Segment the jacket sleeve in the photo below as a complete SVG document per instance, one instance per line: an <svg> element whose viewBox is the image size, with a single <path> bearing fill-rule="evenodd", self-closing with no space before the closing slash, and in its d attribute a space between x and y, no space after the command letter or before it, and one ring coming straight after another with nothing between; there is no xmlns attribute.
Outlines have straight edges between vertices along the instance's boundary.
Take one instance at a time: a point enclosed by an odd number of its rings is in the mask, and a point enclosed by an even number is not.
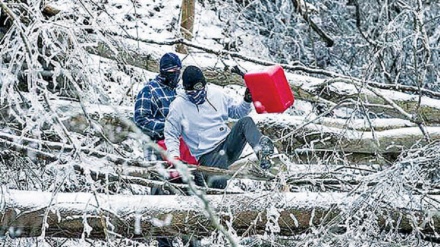
<svg viewBox="0 0 440 247"><path fill-rule="evenodd" d="M151 91L148 85L141 90L137 96L135 104L134 117L134 121L137 126L145 133L154 139L163 139L164 121L160 119L156 119L153 113L157 106L153 103Z"/></svg>
<svg viewBox="0 0 440 247"><path fill-rule="evenodd" d="M170 109L167 117L165 123L164 132L165 140L165 144L167 148L168 155L172 157L180 157L180 138L182 131L181 119L181 115L179 111L176 108L176 104L174 102L170 105Z"/></svg>
<svg viewBox="0 0 440 247"><path fill-rule="evenodd" d="M252 108L251 105L252 103L247 102L242 99L239 103L235 102L233 97L230 96L225 94L226 100L228 107L228 117L235 119L238 119L243 117L247 115L251 112Z"/></svg>

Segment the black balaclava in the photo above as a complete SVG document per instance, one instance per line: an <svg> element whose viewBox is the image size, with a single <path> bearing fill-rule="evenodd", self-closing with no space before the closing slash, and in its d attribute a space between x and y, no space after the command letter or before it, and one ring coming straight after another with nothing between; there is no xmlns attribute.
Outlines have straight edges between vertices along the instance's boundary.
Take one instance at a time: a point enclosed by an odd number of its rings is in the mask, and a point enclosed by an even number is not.
<svg viewBox="0 0 440 247"><path fill-rule="evenodd" d="M205 88L206 82L205 78L202 72L198 67L189 65L184 71L182 76L183 86L190 101L195 104L199 105L204 103L206 98L206 92Z"/></svg>
<svg viewBox="0 0 440 247"><path fill-rule="evenodd" d="M175 54L173 53L165 53L160 60L160 76L164 79L164 83L169 86L173 88L176 88L178 84L180 76L180 70L182 66L180 58Z"/></svg>

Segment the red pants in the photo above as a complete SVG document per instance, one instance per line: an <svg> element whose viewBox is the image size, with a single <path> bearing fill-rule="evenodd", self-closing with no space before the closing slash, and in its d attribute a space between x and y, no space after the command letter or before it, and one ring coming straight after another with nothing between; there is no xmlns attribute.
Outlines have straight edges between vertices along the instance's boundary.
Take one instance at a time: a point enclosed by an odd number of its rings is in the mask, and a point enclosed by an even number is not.
<svg viewBox="0 0 440 247"><path fill-rule="evenodd" d="M196 159L192 156L186 144L183 140L184 139L180 138L180 157L181 161L185 162L185 163L194 165L198 165L198 163ZM167 149L164 140L160 140L156 142L158 145L166 150Z"/></svg>

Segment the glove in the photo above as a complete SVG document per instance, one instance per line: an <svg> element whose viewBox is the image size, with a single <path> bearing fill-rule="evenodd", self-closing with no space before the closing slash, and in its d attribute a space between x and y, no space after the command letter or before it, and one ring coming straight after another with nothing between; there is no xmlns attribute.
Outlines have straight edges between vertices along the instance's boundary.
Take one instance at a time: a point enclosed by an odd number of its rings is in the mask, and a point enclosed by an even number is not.
<svg viewBox="0 0 440 247"><path fill-rule="evenodd" d="M240 68L236 65L231 69L231 73L235 73L239 75L243 78L244 78L245 73L239 69Z"/></svg>
<svg viewBox="0 0 440 247"><path fill-rule="evenodd" d="M250 92L249 88L246 88L246 90L244 94L244 101L250 103L252 102L252 96Z"/></svg>

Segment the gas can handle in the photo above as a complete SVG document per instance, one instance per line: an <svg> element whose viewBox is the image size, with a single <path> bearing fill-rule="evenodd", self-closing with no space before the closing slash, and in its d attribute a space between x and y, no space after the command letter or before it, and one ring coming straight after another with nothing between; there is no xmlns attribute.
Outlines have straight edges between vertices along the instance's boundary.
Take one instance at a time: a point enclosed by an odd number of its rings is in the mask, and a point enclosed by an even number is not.
<svg viewBox="0 0 440 247"><path fill-rule="evenodd" d="M243 71L242 72L236 64L233 68L232 66L231 73L235 73L239 75L243 78L244 78L245 74Z"/></svg>

